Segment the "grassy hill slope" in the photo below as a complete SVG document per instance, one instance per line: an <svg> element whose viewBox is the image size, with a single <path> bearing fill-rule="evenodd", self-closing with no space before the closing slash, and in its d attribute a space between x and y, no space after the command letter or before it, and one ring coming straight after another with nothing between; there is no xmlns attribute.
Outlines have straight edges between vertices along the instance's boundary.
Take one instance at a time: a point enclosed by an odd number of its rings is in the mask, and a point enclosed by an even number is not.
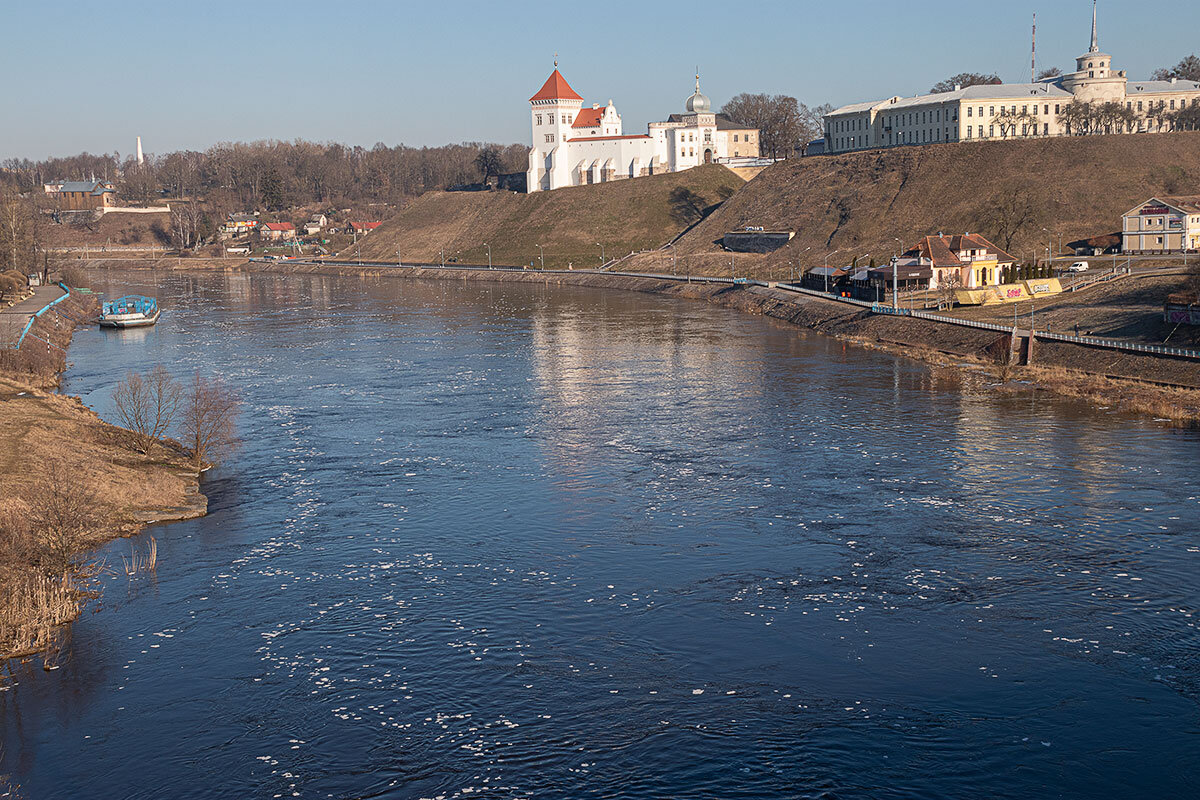
<svg viewBox="0 0 1200 800"><path fill-rule="evenodd" d="M538 259L538 244L543 244L546 267L584 266L593 267L600 263L600 249L596 243L602 242L608 257L662 245L686 227L672 216L670 192L682 186L704 199L704 204L716 204L743 185L743 180L723 166L711 165L684 172L525 195L502 192L440 192L423 195L361 241L361 258L376 260L395 260L398 252L405 261L437 262L444 247L446 258L457 257L462 263L487 264L486 242L491 244L493 262L497 265L521 265ZM357 251L349 247L342 255L354 256Z"/></svg>
<svg viewBox="0 0 1200 800"><path fill-rule="evenodd" d="M721 234L752 224L798 232L789 246L768 257L746 257L747 266L766 267L790 262L819 263L827 251L842 250L831 264L868 253L881 262L892 256L898 238L907 245L926 234L982 232L1004 247L1002 228L1029 212L1012 237L1012 252L1020 258L1045 257L1048 236L1043 227L1054 233L1054 247L1070 241L1120 230L1120 214L1155 194L1200 194L1200 133L1105 136L911 147L836 156L789 160L767 169L681 239L677 248L698 263L714 260Z"/></svg>

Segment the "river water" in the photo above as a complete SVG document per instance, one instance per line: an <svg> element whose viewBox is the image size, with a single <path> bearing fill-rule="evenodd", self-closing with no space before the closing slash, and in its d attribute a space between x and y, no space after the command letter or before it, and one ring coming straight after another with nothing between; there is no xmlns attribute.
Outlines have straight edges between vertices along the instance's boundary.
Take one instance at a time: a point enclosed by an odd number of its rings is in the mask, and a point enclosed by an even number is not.
<svg viewBox="0 0 1200 800"><path fill-rule="evenodd" d="M65 388L107 415L116 378L161 361L178 375L222 373L244 394L243 452L208 478L209 517L155 528L160 563L155 578L108 577L100 609L78 621L59 670L25 669L0 697L1 765L29 798L387 798L1194 797L1200 785L1200 647L1195 614L1200 604L1200 436L1046 397L997 397L977 379L936 374L930 368L698 302L579 288L321 277L129 273L100 278L101 291L157 293L166 311L154 330L78 333ZM121 540L103 552L117 560L132 544Z"/></svg>

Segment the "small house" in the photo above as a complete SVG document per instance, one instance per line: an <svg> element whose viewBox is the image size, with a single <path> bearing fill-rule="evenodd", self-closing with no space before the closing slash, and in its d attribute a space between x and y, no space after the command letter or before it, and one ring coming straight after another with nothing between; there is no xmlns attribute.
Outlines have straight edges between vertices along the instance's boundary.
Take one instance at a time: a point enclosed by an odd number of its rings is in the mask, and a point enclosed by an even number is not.
<svg viewBox="0 0 1200 800"><path fill-rule="evenodd" d="M304 226L305 235L314 235L321 232L328 224L328 220L325 214L318 213L311 216Z"/></svg>
<svg viewBox="0 0 1200 800"><path fill-rule="evenodd" d="M349 222L350 232L360 235L365 235L377 228L383 223L381 222Z"/></svg>
<svg viewBox="0 0 1200 800"><path fill-rule="evenodd" d="M296 232L294 225L289 222L279 222L277 223L264 223L258 226L260 236L266 241L282 241L295 240Z"/></svg>
<svg viewBox="0 0 1200 800"><path fill-rule="evenodd" d="M65 181L60 184L49 184L45 186L46 191L53 199L59 210L70 211L80 211L101 209L115 205L115 188L113 184L102 181Z"/></svg>

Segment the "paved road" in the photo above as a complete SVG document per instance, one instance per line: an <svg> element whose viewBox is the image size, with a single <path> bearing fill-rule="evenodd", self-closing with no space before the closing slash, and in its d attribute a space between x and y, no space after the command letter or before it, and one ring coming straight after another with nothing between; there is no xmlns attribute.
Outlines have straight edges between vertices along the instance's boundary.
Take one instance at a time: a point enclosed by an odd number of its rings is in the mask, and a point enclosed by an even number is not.
<svg viewBox="0 0 1200 800"><path fill-rule="evenodd" d="M49 285L35 288L32 296L11 307L0 308L0 346L8 347L14 345L19 337L22 330L32 315L51 302L61 297L64 293L58 285Z"/></svg>

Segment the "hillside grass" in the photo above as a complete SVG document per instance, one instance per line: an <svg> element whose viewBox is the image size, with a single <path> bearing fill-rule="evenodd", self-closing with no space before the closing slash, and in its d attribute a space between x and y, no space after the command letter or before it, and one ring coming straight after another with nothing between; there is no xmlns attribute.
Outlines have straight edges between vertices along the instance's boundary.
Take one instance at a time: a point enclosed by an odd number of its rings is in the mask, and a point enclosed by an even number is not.
<svg viewBox="0 0 1200 800"><path fill-rule="evenodd" d="M600 263L600 241L608 259L665 244L688 226L673 214L669 195L680 186L702 197L705 205L714 205L736 192L745 181L723 166L711 165L682 172L531 194L500 192L439 192L423 195L362 240L360 249L346 248L342 256L359 256L366 260L397 260L438 263L443 247L447 260L454 258L463 263L488 264L486 242L490 244L494 265L540 265L538 243L543 246L546 267L597 267Z"/></svg>
<svg viewBox="0 0 1200 800"><path fill-rule="evenodd" d="M841 250L830 262L842 264L857 256L874 257L880 264L890 259L900 243L908 247L923 235L978 232L997 240L996 207L1028 205L1031 214L1014 235L1010 251L1020 259L1045 258L1049 230L1057 253L1060 233L1062 243L1120 230L1120 215L1153 195L1200 193L1200 132L1181 133L1103 136L931 145L789 160L769 167L679 241L680 254L693 254L698 263L721 249L715 243L725 232L751 225L796 231L796 237L783 249L763 258L745 261L767 271L799 260L808 266L820 264L826 252Z"/></svg>

